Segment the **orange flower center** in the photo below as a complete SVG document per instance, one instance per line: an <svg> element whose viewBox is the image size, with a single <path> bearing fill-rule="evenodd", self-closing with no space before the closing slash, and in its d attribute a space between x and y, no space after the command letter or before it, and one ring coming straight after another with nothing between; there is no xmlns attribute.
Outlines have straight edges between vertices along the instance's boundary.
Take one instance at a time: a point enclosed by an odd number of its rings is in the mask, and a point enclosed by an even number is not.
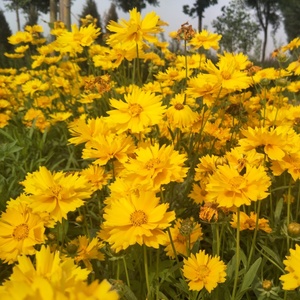
<svg viewBox="0 0 300 300"><path fill-rule="evenodd" d="M19 241L24 239L28 237L29 233L29 228L27 224L21 224L17 226L16 226L14 230L12 236L13 234L13 237Z"/></svg>
<svg viewBox="0 0 300 300"><path fill-rule="evenodd" d="M150 160L146 163L145 168L148 170L150 170L154 168L156 164L157 166L160 162L161 161L157 158L154 158Z"/></svg>
<svg viewBox="0 0 300 300"><path fill-rule="evenodd" d="M177 239L176 239L178 243L184 244L186 242L186 238L181 234L180 233L177 235Z"/></svg>
<svg viewBox="0 0 300 300"><path fill-rule="evenodd" d="M128 109L129 109L130 114L133 116L138 116L143 110L142 106L136 103L132 104L130 104Z"/></svg>
<svg viewBox="0 0 300 300"><path fill-rule="evenodd" d="M244 178L241 176L236 176L232 178L231 179L229 182L232 188L235 189L240 189L244 188L246 182L245 178Z"/></svg>
<svg viewBox="0 0 300 300"><path fill-rule="evenodd" d="M227 71L223 71L222 70L221 75L224 80L228 80L231 79L231 73Z"/></svg>
<svg viewBox="0 0 300 300"><path fill-rule="evenodd" d="M180 103L178 103L173 107L177 110L181 110L184 109L184 105Z"/></svg>
<svg viewBox="0 0 300 300"><path fill-rule="evenodd" d="M143 224L146 224L148 220L147 216L144 211L140 210L135 210L130 216L130 220L133 226L139 226Z"/></svg>
<svg viewBox="0 0 300 300"><path fill-rule="evenodd" d="M63 188L62 187L62 186L58 184L59 185L54 185L51 189L51 191L53 196L56 200L61 199L61 192Z"/></svg>
<svg viewBox="0 0 300 300"><path fill-rule="evenodd" d="M197 270L197 279L201 281L205 281L205 280L209 274L210 272L209 268L205 265L202 265L198 267Z"/></svg>

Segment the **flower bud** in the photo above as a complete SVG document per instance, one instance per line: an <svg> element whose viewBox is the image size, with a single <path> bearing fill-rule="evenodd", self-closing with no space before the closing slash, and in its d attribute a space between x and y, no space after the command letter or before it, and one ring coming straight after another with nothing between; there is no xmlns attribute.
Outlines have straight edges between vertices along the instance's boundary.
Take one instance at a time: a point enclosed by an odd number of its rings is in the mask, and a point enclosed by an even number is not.
<svg viewBox="0 0 300 300"><path fill-rule="evenodd" d="M300 237L300 224L295 222L293 222L289 224L287 228L288 234L291 237L296 238Z"/></svg>

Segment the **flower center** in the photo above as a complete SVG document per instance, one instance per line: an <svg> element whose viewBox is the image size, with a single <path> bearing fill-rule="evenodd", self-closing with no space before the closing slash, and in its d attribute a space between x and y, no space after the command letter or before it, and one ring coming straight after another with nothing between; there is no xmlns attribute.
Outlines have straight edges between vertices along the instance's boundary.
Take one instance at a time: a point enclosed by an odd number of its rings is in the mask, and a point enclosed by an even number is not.
<svg viewBox="0 0 300 300"><path fill-rule="evenodd" d="M179 233L177 236L176 242L177 241L179 243L184 244L186 241L186 237Z"/></svg>
<svg viewBox="0 0 300 300"><path fill-rule="evenodd" d="M239 190L243 188L244 188L246 182L245 178L244 178L241 176L236 176L232 178L229 182L231 186L233 189L237 189Z"/></svg>
<svg viewBox="0 0 300 300"><path fill-rule="evenodd" d="M61 193L62 189L63 189L61 185L54 185L51 189L52 194L53 196L56 200L61 199Z"/></svg>
<svg viewBox="0 0 300 300"><path fill-rule="evenodd" d="M173 107L177 110L181 110L184 109L184 105L180 103L178 103Z"/></svg>
<svg viewBox="0 0 300 300"><path fill-rule="evenodd" d="M143 224L146 224L148 220L147 215L143 212L145 211L139 210L135 210L130 216L130 220L133 226L139 226Z"/></svg>
<svg viewBox="0 0 300 300"><path fill-rule="evenodd" d="M201 281L205 281L205 280L209 274L210 270L209 269L206 265L202 265L198 267L197 270L197 279Z"/></svg>
<svg viewBox="0 0 300 300"><path fill-rule="evenodd" d="M148 170L150 170L154 168L155 166L156 165L160 163L160 160L158 158L154 158L150 160L146 163L145 169L146 168Z"/></svg>
<svg viewBox="0 0 300 300"><path fill-rule="evenodd" d="M227 71L223 71L222 70L221 75L224 80L228 80L231 79L231 73Z"/></svg>
<svg viewBox="0 0 300 300"><path fill-rule="evenodd" d="M131 115L134 116L138 116L143 110L142 106L136 103L132 104L130 104L128 109Z"/></svg>
<svg viewBox="0 0 300 300"><path fill-rule="evenodd" d="M14 230L12 236L13 234L13 237L19 241L24 239L28 237L29 233L29 229L27 224L21 224L17 226L16 226Z"/></svg>

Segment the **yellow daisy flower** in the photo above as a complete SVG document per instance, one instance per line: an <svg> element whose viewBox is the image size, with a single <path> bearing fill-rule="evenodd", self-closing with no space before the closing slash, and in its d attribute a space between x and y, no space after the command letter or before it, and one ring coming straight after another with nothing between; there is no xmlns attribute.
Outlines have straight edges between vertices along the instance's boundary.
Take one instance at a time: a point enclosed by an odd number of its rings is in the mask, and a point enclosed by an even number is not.
<svg viewBox="0 0 300 300"><path fill-rule="evenodd" d="M300 287L300 245L296 244L295 249L290 249L290 255L285 258L288 258L282 262L286 265L285 269L288 273L284 275L280 276L280 278L279 278L283 283L283 289L286 290L293 290L299 287Z"/></svg>
<svg viewBox="0 0 300 300"><path fill-rule="evenodd" d="M125 101L117 100L112 98L110 101L111 106L116 109L107 112L110 116L108 119L109 122L114 124L115 128L119 133L124 132L128 130L133 133L138 133L143 132L150 126L156 125L162 120L165 109L165 106L162 105L161 97L149 92L145 92L136 86L131 93L124 95Z"/></svg>
<svg viewBox="0 0 300 300"><path fill-rule="evenodd" d="M84 204L83 200L89 198L92 193L92 189L86 177L78 175L79 173L68 174L61 171L60 172L52 173L45 167L40 167L39 170L28 174L23 182L20 183L24 186L24 192L30 195L31 202L29 205L33 210L33 212L49 212L52 219L61 222L62 218L67 219L67 213L76 209Z"/></svg>
<svg viewBox="0 0 300 300"><path fill-rule="evenodd" d="M188 44L192 46L194 47L192 48L198 49L201 47L202 47L207 50L211 49L218 50L219 48L219 42L222 37L221 35L214 33L209 32L206 30L202 30L201 32L195 33L195 34L189 42Z"/></svg>
<svg viewBox="0 0 300 300"><path fill-rule="evenodd" d="M186 159L186 154L180 154L174 149L172 145L159 147L157 143L152 146L143 148L142 146L135 151L135 158L130 158L128 162L124 164L126 170L125 177L133 182L137 182L142 185L149 185L155 190L159 189L161 185L174 181L178 182L182 182L186 176L188 168L184 167L184 163Z"/></svg>
<svg viewBox="0 0 300 300"><path fill-rule="evenodd" d="M137 194L132 193L125 198L118 198L111 202L109 206L105 209L104 218L105 219L102 228L107 237L106 240L116 252L126 249L131 245L137 244L141 245L145 245L149 247L157 248L167 242L167 237L163 230L170 226L172 221L175 219L175 214L173 211L167 212L169 206L167 203L159 204L159 198L155 197L155 192L143 192L142 194L136 193Z"/></svg>
<svg viewBox="0 0 300 300"><path fill-rule="evenodd" d="M218 283L222 283L225 282L226 276L226 266L223 261L220 260L220 257L216 256L212 257L211 255L206 254L204 250L203 250L195 254L192 254L188 259L184 259L183 274L187 279L190 290L201 291L204 287L210 294L213 289L217 287Z"/></svg>
<svg viewBox="0 0 300 300"><path fill-rule="evenodd" d="M140 12L138 12L136 8L129 11L130 17L129 22L121 18L120 23L111 20L107 28L112 33L108 38L107 42L111 47L121 42L125 49L126 47L138 44L142 44L147 41L152 43L157 41L156 34L162 32L160 19L158 15L154 12L148 13L142 20Z"/></svg>
<svg viewBox="0 0 300 300"><path fill-rule="evenodd" d="M192 110L189 105L186 104L186 97L187 96L182 93L177 95L170 101L170 105L167 110L166 113L167 118L172 127L183 129L187 127L190 127L192 123L196 121L197 117L198 116L196 112L192 111Z"/></svg>
<svg viewBox="0 0 300 300"><path fill-rule="evenodd" d="M11 200L10 205L5 212L2 213L0 220L0 259L10 264L15 262L20 254L31 255L35 253L35 245L43 243L45 239L44 233L45 229L43 219L37 214L33 213L27 204L19 201ZM12 202L16 202L16 204L12 204Z"/></svg>
<svg viewBox="0 0 300 300"><path fill-rule="evenodd" d="M227 165L218 166L217 171L210 176L208 184L206 186L207 195L206 196L207 201L211 202L215 202L222 206L229 208L233 206L239 207L242 205L250 205L252 201L262 200L268 196L267 190L271 184L270 178L262 166L256 167L252 166L248 166L244 174L240 174L237 169Z"/></svg>
<svg viewBox="0 0 300 300"><path fill-rule="evenodd" d="M256 226L257 216L254 212L250 212L250 216L243 212L240 212L240 230L255 230ZM259 218L258 221L258 229L264 231L267 233L273 232L269 225L269 221L267 219L263 218ZM237 215L233 213L232 220L230 223L232 228L237 228Z"/></svg>

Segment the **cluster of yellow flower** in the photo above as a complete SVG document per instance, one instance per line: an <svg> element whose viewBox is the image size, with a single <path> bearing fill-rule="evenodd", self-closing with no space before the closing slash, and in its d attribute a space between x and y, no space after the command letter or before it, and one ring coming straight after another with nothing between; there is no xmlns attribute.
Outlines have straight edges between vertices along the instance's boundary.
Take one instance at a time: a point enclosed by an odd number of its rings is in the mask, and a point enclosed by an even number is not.
<svg viewBox="0 0 300 300"><path fill-rule="evenodd" d="M107 281L87 283L88 274L94 269L91 260L103 261L105 251L116 255L135 245L156 249L164 248L166 256L172 259L184 258L180 270L187 281L190 290L201 291L205 288L210 293L220 284L226 281L226 264L229 258L221 260L221 244L226 244L226 238L216 231L216 248L202 247L205 225L220 226L232 234L237 231L237 244L241 230L254 230L253 246L259 232L265 238L276 229L271 217L274 213L272 191L283 177L288 190L286 225L300 217L298 213L291 213L292 197L291 190L300 177L300 107L294 104L300 85L296 76L300 74L300 61L293 61L285 67L262 69L252 64L246 54L218 53L216 64L204 54L204 50L217 49L221 36L207 31L195 32L185 25L173 36L178 44L184 38L185 55L176 54L168 49L168 43L159 41L158 36L166 24L153 11L142 19L140 13L132 9L129 21L112 22L107 26L110 33L105 46L94 43L101 31L91 23L79 28L75 24L69 33L61 23L57 22L50 33L57 38L48 44L41 36L41 26L28 27L9 38L10 43L17 46L13 54L5 53L8 58L19 59L30 56L31 64L19 69L0 69L0 128L6 129L13 125L13 120L21 119L24 126L47 132L59 122L66 122L70 133L69 143L81 147L82 170L51 171L44 166L28 174L21 183L25 190L18 198L10 200L0 218L0 259L7 264L15 264L11 276L0 288L0 299L118 299L118 295ZM67 230L64 226L73 212L78 228L86 216L79 210L90 202L91 197L97 199L98 206L93 213L99 216L98 228L89 228L85 222L85 231L69 239L53 236L53 227ZM284 262L288 274L280 276L285 291L300 287L300 248L297 244ZM296 39L273 54L281 62L287 59L287 52L300 48L300 39ZM198 209L189 213L180 207L182 202ZM249 268L255 247L251 246L249 258ZM29 260L29 255L35 255L35 265ZM241 263L237 261L236 281ZM287 235L287 247L292 237ZM77 267L82 262L86 269ZM299 208L299 198L294 208ZM260 218L262 210L265 218Z"/></svg>

